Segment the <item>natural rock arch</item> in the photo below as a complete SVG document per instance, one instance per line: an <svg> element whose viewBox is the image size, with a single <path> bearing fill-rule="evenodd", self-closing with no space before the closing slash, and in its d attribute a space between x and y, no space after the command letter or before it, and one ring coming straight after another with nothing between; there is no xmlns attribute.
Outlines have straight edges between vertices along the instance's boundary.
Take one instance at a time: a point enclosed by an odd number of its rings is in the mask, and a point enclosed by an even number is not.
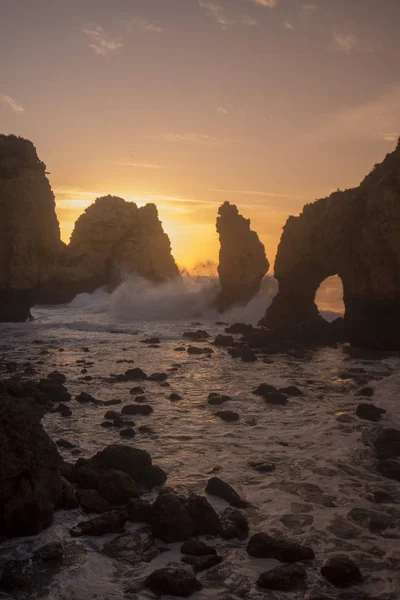
<svg viewBox="0 0 400 600"><path fill-rule="evenodd" d="M338 275L334 275L323 280L317 290L314 302L317 306L320 314L325 319L329 321L338 316L343 316L345 310L343 298L343 283L341 279Z"/></svg>
<svg viewBox="0 0 400 600"><path fill-rule="evenodd" d="M305 206L299 217L289 217L283 231L275 264L275 276L278 280L280 290L260 324L273 329L288 326L294 326L321 319L314 301L316 291L323 280L335 274L339 275L343 282L345 311L344 321L348 339L357 345L370 346L391 349L400 349L400 142L395 151L387 155L384 161L375 167L358 188L336 192L329 197Z"/></svg>

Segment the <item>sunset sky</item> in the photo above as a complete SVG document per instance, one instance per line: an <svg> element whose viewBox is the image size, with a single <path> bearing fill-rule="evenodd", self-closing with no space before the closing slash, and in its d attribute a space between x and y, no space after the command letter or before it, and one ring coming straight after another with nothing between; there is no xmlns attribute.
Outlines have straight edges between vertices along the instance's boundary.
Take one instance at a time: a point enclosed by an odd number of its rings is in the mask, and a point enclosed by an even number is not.
<svg viewBox="0 0 400 600"><path fill-rule="evenodd" d="M14 133L32 140L49 171L63 237L67 242L76 218L98 195L113 194L141 204L156 202L178 264L190 267L198 261L217 258L218 244L214 223L218 207L225 199L237 204L264 242L269 259L273 260L283 225L289 214L298 214L304 204L338 189L356 186L372 167L394 148L400 132L400 0L116 0L0 0L0 133Z"/></svg>

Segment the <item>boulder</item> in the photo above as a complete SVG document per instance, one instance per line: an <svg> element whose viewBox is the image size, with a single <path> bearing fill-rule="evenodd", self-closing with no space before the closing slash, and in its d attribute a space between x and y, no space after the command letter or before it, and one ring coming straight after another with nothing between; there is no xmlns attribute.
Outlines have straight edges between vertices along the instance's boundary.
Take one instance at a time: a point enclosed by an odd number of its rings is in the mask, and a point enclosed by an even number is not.
<svg viewBox="0 0 400 600"><path fill-rule="evenodd" d="M129 564L131 568L142 562L150 562L159 555L161 551L155 544L154 538L145 530L138 530L134 532L122 534L105 544L102 551L109 556L119 561Z"/></svg>
<svg viewBox="0 0 400 600"><path fill-rule="evenodd" d="M356 409L356 414L359 418L375 422L378 422L386 412L386 410L375 406L376 405L365 403L360 403Z"/></svg>
<svg viewBox="0 0 400 600"><path fill-rule="evenodd" d="M330 583L336 587L346 587L361 583L362 583L363 579L362 575L357 565L346 555L339 554L328 558L323 564L321 568L321 573Z"/></svg>
<svg viewBox="0 0 400 600"><path fill-rule="evenodd" d="M204 330L198 330L196 331L188 331L183 333L183 338L186 338L192 340L202 340L210 338L210 334Z"/></svg>
<svg viewBox="0 0 400 600"><path fill-rule="evenodd" d="M128 404L123 407L121 413L122 411L122 415L150 415L153 411L152 407L150 405L144 404Z"/></svg>
<svg viewBox="0 0 400 600"><path fill-rule="evenodd" d="M125 504L132 498L138 498L140 495L140 491L137 485L130 475L122 471L111 469L105 472L101 477L100 482L100 494L113 506L117 506Z"/></svg>
<svg viewBox="0 0 400 600"><path fill-rule="evenodd" d="M244 514L239 510L230 508L226 508L220 516L222 528L221 535L226 540L237 538L244 541L249 535L249 527L248 522Z"/></svg>
<svg viewBox="0 0 400 600"><path fill-rule="evenodd" d="M184 556L181 560L185 563L191 565L195 573L208 569L217 565L223 561L222 557L216 554L208 554L210 555L196 556Z"/></svg>
<svg viewBox="0 0 400 600"><path fill-rule="evenodd" d="M261 574L257 581L257 586L262 589L282 591L290 591L295 590L300 587L304 587L304 583L307 576L306 571L303 566L296 564L290 564L276 567Z"/></svg>
<svg viewBox="0 0 400 600"><path fill-rule="evenodd" d="M392 428L386 428L381 431L378 435L374 443L375 451L377 456L380 460L393 458L400 457L400 430Z"/></svg>
<svg viewBox="0 0 400 600"><path fill-rule="evenodd" d="M229 423L230 422L235 422L239 420L239 414L233 411L223 410L215 412L215 416L219 417L222 420Z"/></svg>
<svg viewBox="0 0 400 600"><path fill-rule="evenodd" d="M5 394L0 394L0 479L1 483L0 498L1 507L0 516L0 535L10 537L35 535L51 524L55 508L61 496L61 478L57 448L45 432L40 422L41 413L35 406L33 401L13 398Z"/></svg>
<svg viewBox="0 0 400 600"><path fill-rule="evenodd" d="M144 586L151 590L155 594L160 595L164 594L181 597L188 597L193 594L193 593L202 589L202 585L196 578L194 574L187 570L182 568L176 568L169 567L165 568L159 569L150 574L144 582Z"/></svg>
<svg viewBox="0 0 400 600"><path fill-rule="evenodd" d="M296 542L291 542L286 540L274 538L264 533L257 533L250 538L247 548L247 551L250 556L257 558L273 558L286 563L290 563L299 561L312 560L315 556L313 549L309 547L300 545Z"/></svg>
<svg viewBox="0 0 400 600"><path fill-rule="evenodd" d="M234 343L234 338L230 335L228 335L218 334L215 339L213 343L215 346L222 347L231 347Z"/></svg>
<svg viewBox="0 0 400 600"><path fill-rule="evenodd" d="M220 519L215 510L204 496L201 496L190 492L189 497L185 499L185 506L194 523L195 529L195 533L198 535L219 535L221 532L221 524Z"/></svg>
<svg viewBox="0 0 400 600"><path fill-rule="evenodd" d="M195 533L195 525L189 513L178 497L172 493L160 493L152 506L151 517L151 523L153 534L168 543L189 540Z"/></svg>
<svg viewBox="0 0 400 600"><path fill-rule="evenodd" d="M86 462L85 466L99 472L104 472L110 470L122 471L128 475L134 480L140 479L140 473L148 466L152 463L150 454L146 451L128 446L115 444L111 445L100 451Z"/></svg>
<svg viewBox="0 0 400 600"><path fill-rule="evenodd" d="M91 513L102 513L109 512L111 508L110 503L96 490L81 490L78 492L79 502L80 504L85 511Z"/></svg>
<svg viewBox="0 0 400 600"><path fill-rule="evenodd" d="M100 515L90 520L79 522L70 532L72 537L91 536L99 536L114 533L121 533L124 527L126 520L126 513L119 510L114 510Z"/></svg>
<svg viewBox="0 0 400 600"><path fill-rule="evenodd" d="M206 488L206 493L222 498L232 506L240 508L244 508L247 506L247 502L241 499L235 490L227 483L217 477L212 477L208 482Z"/></svg>
<svg viewBox="0 0 400 600"><path fill-rule="evenodd" d="M216 550L212 547L199 540L195 539L192 539L187 541L182 545L181 550L182 553L187 555L199 557L200 556L208 555L212 554L216 554Z"/></svg>

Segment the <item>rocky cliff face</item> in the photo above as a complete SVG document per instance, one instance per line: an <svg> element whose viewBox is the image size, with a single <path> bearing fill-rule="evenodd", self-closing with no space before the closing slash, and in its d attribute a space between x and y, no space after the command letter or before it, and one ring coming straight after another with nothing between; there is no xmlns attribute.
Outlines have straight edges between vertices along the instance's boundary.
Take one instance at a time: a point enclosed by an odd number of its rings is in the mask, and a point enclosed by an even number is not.
<svg viewBox="0 0 400 600"><path fill-rule="evenodd" d="M64 302L73 298L77 293L93 291L99 287L104 286L109 290L114 289L126 278L134 274L155 282L160 282L180 275L171 253L169 238L164 232L155 205L149 204L139 209L136 204L113 196L99 198L78 218L68 247L52 279L42 291L41 302Z"/></svg>
<svg viewBox="0 0 400 600"><path fill-rule="evenodd" d="M250 229L250 220L240 215L236 206L226 202L219 209L217 220L217 231L219 235L221 247L220 249L218 270L221 288L221 292L217 300L218 311L222 312L235 305L245 305L259 292L262 279L269 269L269 263L266 257L265 250L256 233Z"/></svg>
<svg viewBox="0 0 400 600"><path fill-rule="evenodd" d="M345 327L347 338L357 345L400 350L400 142L395 151L387 155L383 162L375 167L358 188L336 192L329 197L305 206L299 217L289 217L283 232L275 264L275 276L279 282L279 293L268 310L261 324L273 328L307 323L320 319L314 300L316 291L323 280L332 275L339 275L344 283Z"/></svg>
<svg viewBox="0 0 400 600"><path fill-rule="evenodd" d="M34 300L35 294L55 256L61 248L59 227L55 211L54 196L46 176L44 163L39 160L35 148L31 142L15 136L0 135L0 321L22 321L27 319Z"/></svg>
<svg viewBox="0 0 400 600"><path fill-rule="evenodd" d="M179 272L171 253L170 242L159 221L156 207L152 203L140 209L133 203L111 196L100 198L78 219L69 246L61 242L54 197L46 175L45 166L39 159L35 148L30 141L14 136L0 135L0 321L23 321L30 317L30 308L36 303L53 303L70 301L77 293L90 292L103 285L111 289L120 283L124 277L135 274L156 282L179 276Z"/></svg>

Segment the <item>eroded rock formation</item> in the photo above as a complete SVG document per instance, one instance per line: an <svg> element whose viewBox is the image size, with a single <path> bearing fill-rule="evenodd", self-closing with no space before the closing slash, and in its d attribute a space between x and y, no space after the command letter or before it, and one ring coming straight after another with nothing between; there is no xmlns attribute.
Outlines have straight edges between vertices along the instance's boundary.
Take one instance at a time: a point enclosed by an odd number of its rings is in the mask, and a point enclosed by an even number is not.
<svg viewBox="0 0 400 600"><path fill-rule="evenodd" d="M256 233L250 229L250 220L240 215L236 206L226 202L219 209L217 220L217 231L219 235L221 247L220 249L218 270L221 288L221 292L217 300L217 309L222 312L233 306L246 305L260 290L260 284L269 267L269 263L266 257L265 250Z"/></svg>
<svg viewBox="0 0 400 600"><path fill-rule="evenodd" d="M77 221L69 246L61 242L54 197L46 175L46 166L39 159L35 148L30 141L14 136L0 135L0 321L23 321L30 317L30 308L36 303L53 303L70 301L77 293L90 292L103 285L112 290L127 276L135 274L156 282L179 276L179 272L171 253L170 242L162 227L155 205L151 204L138 208L135 204L113 196L99 198Z"/></svg>
<svg viewBox="0 0 400 600"><path fill-rule="evenodd" d="M41 412L31 400L20 399L0 393L0 479L1 483L0 496L0 536L12 537L17 536L34 535L51 524L54 510L61 494L61 482L59 468L59 456L55 445L45 432L40 422Z"/></svg>
<svg viewBox="0 0 400 600"><path fill-rule="evenodd" d="M343 281L345 310L345 329L347 338L355 345L400 350L400 142L395 151L387 156L381 164L377 165L357 188L335 192L329 197L305 206L299 217L289 217L284 228L275 264L275 276L279 282L279 292L260 324L272 329L308 324L321 318L314 300L319 285L329 276L339 275Z"/></svg>
<svg viewBox="0 0 400 600"><path fill-rule="evenodd" d="M28 319L35 294L55 256L61 251L60 232L55 210L54 196L45 173L46 165L38 159L35 147L30 141L14 136L0 135L0 321L22 321Z"/></svg>
<svg viewBox="0 0 400 600"><path fill-rule="evenodd" d="M171 253L170 241L159 220L156 206L151 203L139 209L136 204L114 196L105 196L97 199L77 220L68 248L52 279L41 293L41 302L64 302L73 298L77 293L92 292L103 285L109 290L113 289L132 273L154 282L161 282L179 276L179 271Z"/></svg>

